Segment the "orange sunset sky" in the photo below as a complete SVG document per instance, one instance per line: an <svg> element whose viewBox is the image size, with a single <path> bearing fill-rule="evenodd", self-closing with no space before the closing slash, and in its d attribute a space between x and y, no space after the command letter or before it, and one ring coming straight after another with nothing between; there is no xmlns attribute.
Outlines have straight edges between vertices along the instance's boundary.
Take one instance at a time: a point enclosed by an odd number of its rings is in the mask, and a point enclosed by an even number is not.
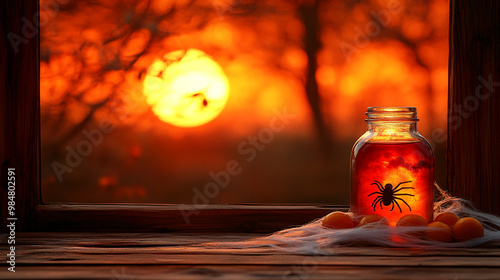
<svg viewBox="0 0 500 280"><path fill-rule="evenodd" d="M201 188L210 181L209 172L224 169L228 161L237 160L244 170L211 203L243 203L266 202L289 203L339 203L348 200L349 178L348 154L353 143L365 131L364 114L368 106L415 106L420 119L418 130L428 138L434 128L446 128L448 52L448 1L437 0L421 1L228 1L128 1L105 0L94 2L71 1L56 8L41 0L41 9L50 18L41 30L41 60L40 64L42 120L42 181L44 198L50 201L139 202L190 203L194 188ZM84 137L80 131L95 129L102 119L109 119L116 127L81 163L59 179L51 164L55 161L65 164L68 146L74 149ZM293 117L251 163L238 152L239 145L268 126L278 111L288 111ZM331 157L324 158L320 137L329 140ZM442 143L436 143L436 173L445 162L439 158ZM317 99L310 99L314 94L310 84L317 86ZM315 110L320 112L322 125L314 116Z"/></svg>

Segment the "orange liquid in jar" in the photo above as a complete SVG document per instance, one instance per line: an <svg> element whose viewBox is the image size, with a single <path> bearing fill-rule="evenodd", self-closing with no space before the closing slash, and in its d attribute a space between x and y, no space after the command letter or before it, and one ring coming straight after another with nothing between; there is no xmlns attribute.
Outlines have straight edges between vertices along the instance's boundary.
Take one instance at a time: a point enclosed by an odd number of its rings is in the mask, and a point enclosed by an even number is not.
<svg viewBox="0 0 500 280"><path fill-rule="evenodd" d="M378 214L387 218L391 225L395 225L399 218L407 214L418 214L425 218L428 222L432 222L433 212L433 187L434 159L432 149L423 142L397 143L372 143L368 142L361 146L351 163L352 176L351 201L351 211L359 215Z"/></svg>

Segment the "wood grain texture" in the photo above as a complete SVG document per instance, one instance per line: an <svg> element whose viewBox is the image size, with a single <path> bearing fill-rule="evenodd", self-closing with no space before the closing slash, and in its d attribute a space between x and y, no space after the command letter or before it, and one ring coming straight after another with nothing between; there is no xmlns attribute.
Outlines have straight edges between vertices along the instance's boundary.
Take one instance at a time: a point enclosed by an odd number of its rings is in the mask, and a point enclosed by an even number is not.
<svg viewBox="0 0 500 280"><path fill-rule="evenodd" d="M327 256L300 255L284 252L271 248L234 249L214 248L203 244L209 242L218 242L241 241L262 236L261 234L194 234L150 233L70 233L34 232L32 233L20 233L17 240L22 244L16 252L18 265L16 274L6 271L6 263L0 263L0 279L368 279L497 279L500 274L500 246L492 247L452 249L417 249L366 247L350 247L332 248L333 255Z"/></svg>
<svg viewBox="0 0 500 280"><path fill-rule="evenodd" d="M58 267L36 266L23 267L19 272L9 274L0 271L0 278L16 280L41 279L65 279L121 280L160 279L196 280L203 279L277 279L282 280L287 279L291 280L308 279L323 279L327 280L336 279L381 279L385 280L392 279L406 279L410 280L415 279L437 280L450 279L496 279L500 272L500 268L478 268L474 269L455 267L451 269L447 267L424 267L414 268L392 267L334 266L315 266L311 264L287 265L282 266L260 265L247 266L241 265L230 266L222 265L183 265L161 266L156 265L144 266L126 265L80 266L62 266Z"/></svg>
<svg viewBox="0 0 500 280"><path fill-rule="evenodd" d="M449 100L448 136L447 143L448 187L454 195L471 200L481 210L500 215L500 73L500 20L500 2L493 0L468 1L464 0L450 0Z"/></svg>
<svg viewBox="0 0 500 280"><path fill-rule="evenodd" d="M40 203L39 186L39 161L40 139L39 123L40 117L38 52L39 38L37 31L24 27L23 17L33 24L33 17L38 10L38 1L25 0L21 1L3 1L0 5L0 54L2 59L0 69L0 134L0 150L1 176L0 180L1 214L1 231L5 231L7 192L7 168L16 168L16 216L18 220L16 227L17 231L29 229L35 219L35 206ZM23 41L17 44L12 44L11 41L18 42L10 37Z"/></svg>

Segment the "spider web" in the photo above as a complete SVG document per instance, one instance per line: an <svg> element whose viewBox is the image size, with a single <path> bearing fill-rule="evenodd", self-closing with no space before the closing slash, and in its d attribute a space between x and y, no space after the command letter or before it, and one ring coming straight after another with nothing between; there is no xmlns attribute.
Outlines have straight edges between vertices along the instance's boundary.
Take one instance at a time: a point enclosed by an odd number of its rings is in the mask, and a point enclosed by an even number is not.
<svg viewBox="0 0 500 280"><path fill-rule="evenodd" d="M456 214L460 217L474 217L482 223L485 229L483 237L461 242L446 243L429 240L419 237L423 235L427 227L393 227L374 223L367 226L350 229L330 229L322 226L323 217L302 226L279 231L267 236L238 242L207 243L203 246L209 246L229 248L250 248L269 247L288 252L304 254L334 254L333 248L344 246L363 246L370 245L390 247L445 248L472 247L500 242L500 217L481 212L475 209L470 201L452 196L442 189L435 183L437 198L434 204L434 217L443 212L451 212ZM356 218L353 213L349 212L351 218Z"/></svg>

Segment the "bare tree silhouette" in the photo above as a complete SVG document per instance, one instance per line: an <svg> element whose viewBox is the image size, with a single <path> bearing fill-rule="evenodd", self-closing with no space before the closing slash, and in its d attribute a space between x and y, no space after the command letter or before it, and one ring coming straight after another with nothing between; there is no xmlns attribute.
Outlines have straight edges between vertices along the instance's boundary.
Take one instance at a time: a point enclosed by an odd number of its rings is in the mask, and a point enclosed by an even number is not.
<svg viewBox="0 0 500 280"><path fill-rule="evenodd" d="M317 54L321 48L320 33L320 23L318 17L318 8L321 1L317 0L318 1L305 1L297 7L299 17L302 21L304 25L305 34L303 38L304 50L307 53L308 63L306 71L305 90L307 98L312 114L314 123L318 136L319 142L324 153L328 156L330 153L332 147L331 132L325 121L325 116L323 112L321 99L316 78L317 64Z"/></svg>

